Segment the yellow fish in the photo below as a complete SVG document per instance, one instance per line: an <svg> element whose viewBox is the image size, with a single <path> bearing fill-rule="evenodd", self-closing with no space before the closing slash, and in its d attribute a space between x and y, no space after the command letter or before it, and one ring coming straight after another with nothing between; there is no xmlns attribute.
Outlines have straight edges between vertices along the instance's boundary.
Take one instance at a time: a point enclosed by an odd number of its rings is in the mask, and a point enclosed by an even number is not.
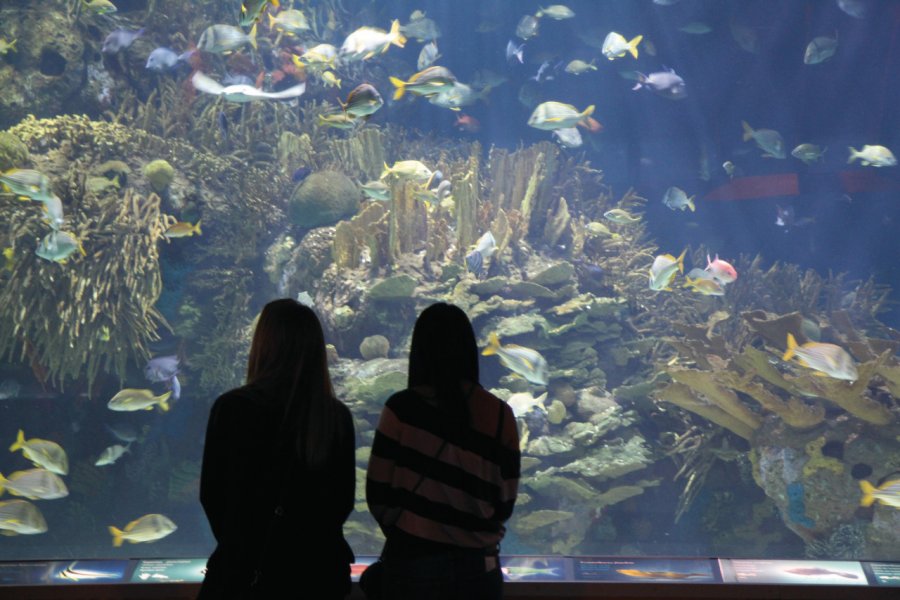
<svg viewBox="0 0 900 600"><path fill-rule="evenodd" d="M846 350L834 344L817 342L808 342L802 345L798 345L793 335L788 332L787 337L787 349L783 356L783 360L787 361L796 356L801 365L815 370L820 374L843 380L854 381L858 378L857 368L852 358Z"/></svg>
<svg viewBox="0 0 900 600"><path fill-rule="evenodd" d="M865 480L860 480L860 486L863 493L863 497L860 502L860 506L867 507L872 505L876 500L880 503L889 506L900 509L900 478L884 480L877 488Z"/></svg>
<svg viewBox="0 0 900 600"><path fill-rule="evenodd" d="M198 220L196 224L192 225L187 222L178 222L174 224L165 231L163 235L168 239L179 238L193 236L194 234L201 235L202 233L200 226L202 220Z"/></svg>
<svg viewBox="0 0 900 600"><path fill-rule="evenodd" d="M96 14L101 15L117 12L117 7L109 0L82 0L84 8Z"/></svg>
<svg viewBox="0 0 900 600"><path fill-rule="evenodd" d="M168 399L173 392L169 391L159 396L154 396L151 390L145 389L134 389L128 388L120 391L109 401L108 408L115 411L124 412L128 412L142 410L151 410L154 405L159 405L164 412L169 410Z"/></svg>
<svg viewBox="0 0 900 600"><path fill-rule="evenodd" d="M68 495L68 490L62 479L56 474L41 468L13 472L7 479L0 474L0 496L7 490L13 495L27 498L31 500L40 499L47 500L61 498Z"/></svg>
<svg viewBox="0 0 900 600"><path fill-rule="evenodd" d="M10 447L10 451L14 452L21 449L25 457L37 466L59 475L67 475L69 466L67 455L63 448L55 442L34 438L26 440L23 430L19 429L16 441Z"/></svg>
<svg viewBox="0 0 900 600"><path fill-rule="evenodd" d="M129 523L121 530L113 526L108 527L110 533L113 537L113 547L120 547L125 539L131 543L152 542L168 536L178 528L172 520L161 514L147 514Z"/></svg>
<svg viewBox="0 0 900 600"><path fill-rule="evenodd" d="M47 531L47 523L38 508L29 502L24 500L0 501L0 534L10 536L20 534L29 535L42 533Z"/></svg>

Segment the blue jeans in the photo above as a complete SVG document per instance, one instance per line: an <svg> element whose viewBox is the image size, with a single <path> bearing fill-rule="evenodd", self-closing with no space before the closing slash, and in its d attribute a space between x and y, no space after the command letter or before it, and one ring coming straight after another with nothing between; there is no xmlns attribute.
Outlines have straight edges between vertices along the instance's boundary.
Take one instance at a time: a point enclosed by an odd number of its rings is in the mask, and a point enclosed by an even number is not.
<svg viewBox="0 0 900 600"><path fill-rule="evenodd" d="M385 568L382 600L501 600L503 580L497 556L486 557L482 551L460 551L454 553L411 558L385 557Z"/></svg>

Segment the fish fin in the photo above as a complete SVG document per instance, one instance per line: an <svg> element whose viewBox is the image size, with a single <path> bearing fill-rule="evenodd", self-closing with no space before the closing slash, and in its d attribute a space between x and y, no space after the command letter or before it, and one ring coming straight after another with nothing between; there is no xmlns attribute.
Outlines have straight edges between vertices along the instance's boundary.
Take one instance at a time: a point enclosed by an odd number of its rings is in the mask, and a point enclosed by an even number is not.
<svg viewBox="0 0 900 600"><path fill-rule="evenodd" d="M850 155L847 162L850 164L854 162L854 160L860 156L860 152L856 150L852 147L848 147L848 149L850 153Z"/></svg>
<svg viewBox="0 0 900 600"><path fill-rule="evenodd" d="M198 235L202 235L201 224L201 220L203 219L198 219L197 223L196 223L192 229L193 232Z"/></svg>
<svg viewBox="0 0 900 600"><path fill-rule="evenodd" d="M269 24L269 28L272 29L274 25L276 20L274 16L273 16L271 12L267 13Z"/></svg>
<svg viewBox="0 0 900 600"><path fill-rule="evenodd" d="M865 480L861 480L859 483L863 496L860 501L860 506L865 507L871 506L875 500L874 493L876 489L871 483Z"/></svg>
<svg viewBox="0 0 900 600"><path fill-rule="evenodd" d="M782 360L787 361L791 359L794 355L797 347L797 343L794 337L791 333L787 333L787 349L783 355Z"/></svg>
<svg viewBox="0 0 900 600"><path fill-rule="evenodd" d="M398 100L404 96L406 89L405 90L406 82L394 76L390 76L389 79L392 84L397 88L395 91L393 96L394 100Z"/></svg>
<svg viewBox="0 0 900 600"><path fill-rule="evenodd" d="M389 33L391 37L391 43L401 48L405 47L407 39L400 31L400 25L399 20L395 19L392 23ZM386 46L384 51L388 50Z"/></svg>
<svg viewBox="0 0 900 600"><path fill-rule="evenodd" d="M257 50L258 48L256 36L257 36L257 25L255 22L249 34L249 41L254 50Z"/></svg>
<svg viewBox="0 0 900 600"><path fill-rule="evenodd" d="M695 196L691 196L688 200L686 205L690 208L691 212L695 212L695 205L694 200Z"/></svg>
<svg viewBox="0 0 900 600"><path fill-rule="evenodd" d="M170 390L157 398L159 405L163 412L167 412L170 408L168 402L167 402L172 393Z"/></svg>
<svg viewBox="0 0 900 600"><path fill-rule="evenodd" d="M483 356L488 356L496 354L500 346L499 338L496 333L492 332L489 335L488 347L483 350L482 353Z"/></svg>
<svg viewBox="0 0 900 600"><path fill-rule="evenodd" d="M14 452L18 450L23 448L25 443L24 431L19 428L16 441L10 446L10 452Z"/></svg>
<svg viewBox="0 0 900 600"><path fill-rule="evenodd" d="M680 274L684 272L684 258L686 254L687 248L685 248L679 256L675 260L678 265L679 270Z"/></svg>
<svg viewBox="0 0 900 600"><path fill-rule="evenodd" d="M0 474L0 496L2 496L5 491L5 484L9 481L1 475L3 474Z"/></svg>
<svg viewBox="0 0 900 600"><path fill-rule="evenodd" d="M638 46L643 39L643 35L638 35L629 42L628 43L629 51L636 60L638 57Z"/></svg>
<svg viewBox="0 0 900 600"><path fill-rule="evenodd" d="M743 133L743 141L747 141L753 138L754 131L753 130L746 121L742 121Z"/></svg>
<svg viewBox="0 0 900 600"><path fill-rule="evenodd" d="M123 543L124 537L123 539L124 532L113 526L109 526L108 530L113 537L113 547L121 547Z"/></svg>
<svg viewBox="0 0 900 600"><path fill-rule="evenodd" d="M387 177L391 173L391 169L387 164L385 161L384 165L384 169L379 179L381 180Z"/></svg>

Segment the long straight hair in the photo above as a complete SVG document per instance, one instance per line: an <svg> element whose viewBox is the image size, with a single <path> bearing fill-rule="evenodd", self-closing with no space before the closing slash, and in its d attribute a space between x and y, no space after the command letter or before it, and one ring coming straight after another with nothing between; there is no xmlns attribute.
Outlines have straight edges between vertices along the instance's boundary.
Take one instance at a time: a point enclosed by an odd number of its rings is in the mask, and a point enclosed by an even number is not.
<svg viewBox="0 0 900 600"><path fill-rule="evenodd" d="M319 319L313 310L289 297L269 302L263 309L256 326L248 360L247 384L259 384L263 388L287 394L284 400L284 417L278 439L281 444L293 437L295 450L302 465L312 469L320 468L326 464L334 447L334 441L339 434L337 400L334 395L328 369L324 335Z"/></svg>
<svg viewBox="0 0 900 600"><path fill-rule="evenodd" d="M465 312L455 305L441 302L430 305L419 315L414 327L410 348L408 387L427 386L434 388L439 407L454 418L458 426L465 427L470 426L470 412L467 401L470 391L463 387L463 382L479 385L478 349L473 328Z"/></svg>

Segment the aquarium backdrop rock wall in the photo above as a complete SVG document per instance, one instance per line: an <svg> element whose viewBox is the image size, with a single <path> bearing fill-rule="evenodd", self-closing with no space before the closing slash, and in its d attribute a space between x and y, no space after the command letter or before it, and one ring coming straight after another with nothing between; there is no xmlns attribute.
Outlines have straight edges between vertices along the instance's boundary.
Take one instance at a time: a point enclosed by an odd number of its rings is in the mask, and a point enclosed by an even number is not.
<svg viewBox="0 0 900 600"><path fill-rule="evenodd" d="M565 5L533 2L301 0L279 2L139 0L5 0L0 8L0 447L0 559L206 556L214 544L197 498L203 437L211 402L242 381L255 318L266 301L288 296L314 307L324 324L336 393L352 410L357 432L357 504L344 529L356 554L378 554L384 538L365 507L364 478L374 428L384 400L404 386L411 329L418 312L434 301L452 302L468 312L479 340L482 384L514 407L521 438L523 480L502 548L505 553L849 558L900 560L900 317L897 310L898 145L898 5L885 1L573 0ZM234 494L255 485L252 473L235 473Z"/></svg>

